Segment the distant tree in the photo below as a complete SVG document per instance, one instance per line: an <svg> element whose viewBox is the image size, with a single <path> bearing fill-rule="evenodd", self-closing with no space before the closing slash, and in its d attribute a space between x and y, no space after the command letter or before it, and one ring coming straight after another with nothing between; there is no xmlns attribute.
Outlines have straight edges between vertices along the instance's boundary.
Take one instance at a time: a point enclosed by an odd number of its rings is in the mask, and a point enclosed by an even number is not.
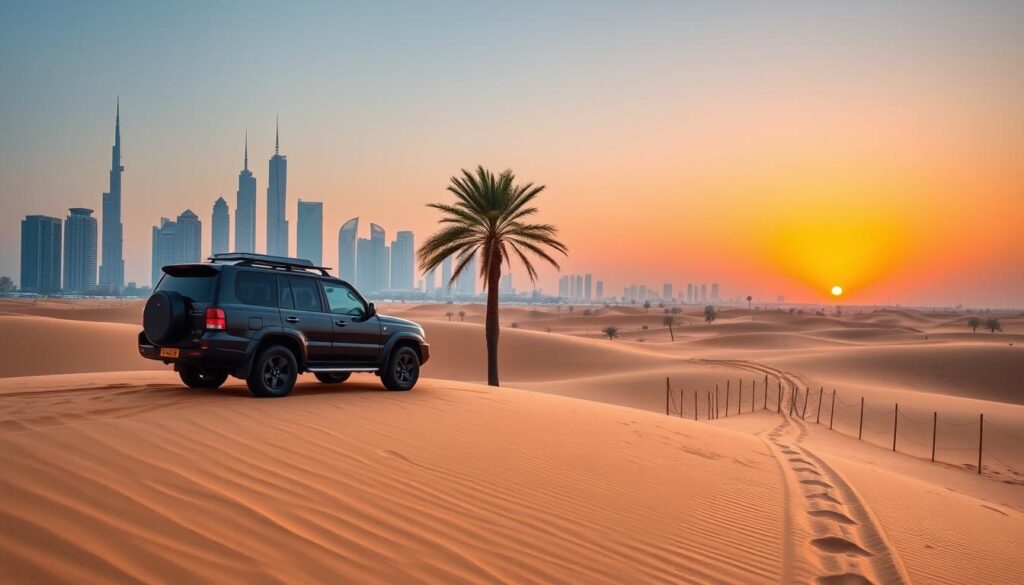
<svg viewBox="0 0 1024 585"><path fill-rule="evenodd" d="M645 300L643 304L643 309L644 307L645 312L649 312L650 308L651 308L651 304L649 300Z"/></svg>
<svg viewBox="0 0 1024 585"><path fill-rule="evenodd" d="M448 319L448 322L451 322L451 318L455 315L455 313L451 311L449 311L445 314Z"/></svg>
<svg viewBox="0 0 1024 585"><path fill-rule="evenodd" d="M12 278L7 276L0 276L0 294L9 294L13 293L17 290Z"/></svg>
<svg viewBox="0 0 1024 585"><path fill-rule="evenodd" d="M592 316L594 314L592 310L588 309L585 309L582 314L586 317Z"/></svg>
<svg viewBox="0 0 1024 585"><path fill-rule="evenodd" d="M976 332L977 328L983 324L981 319L977 317L970 317L967 321L967 326L971 328L973 332L977 333Z"/></svg>
<svg viewBox="0 0 1024 585"><path fill-rule="evenodd" d="M518 322L512 322L509 326L513 329L517 329L520 327Z"/></svg>
<svg viewBox="0 0 1024 585"><path fill-rule="evenodd" d="M607 326L602 329L602 333L607 336L609 340L613 340L619 337L619 331L618 327L612 326Z"/></svg>
<svg viewBox="0 0 1024 585"><path fill-rule="evenodd" d="M466 316L466 312L464 310L460 310L458 313L458 314L460 317L460 322L464 322L465 316Z"/></svg>
<svg viewBox="0 0 1024 585"><path fill-rule="evenodd" d="M712 305L707 305L704 310L704 319L709 326L717 317L715 309Z"/></svg>
<svg viewBox="0 0 1024 585"><path fill-rule="evenodd" d="M751 310L752 296L748 295L746 298L746 299L748 303L748 311L750 311Z"/></svg>
<svg viewBox="0 0 1024 585"><path fill-rule="evenodd" d="M990 330L991 333L994 333L998 331L1002 333L1002 328L1000 322L995 318L988 318L985 322L985 328Z"/></svg>
<svg viewBox="0 0 1024 585"><path fill-rule="evenodd" d="M788 312L792 315L795 311L795 308L790 307Z"/></svg>
<svg viewBox="0 0 1024 585"><path fill-rule="evenodd" d="M662 318L663 325L667 326L669 330L671 339L674 343L674 333L673 328L677 323L677 318L669 315Z"/></svg>
<svg viewBox="0 0 1024 585"><path fill-rule="evenodd" d="M574 312L574 306L570 305L568 308L569 312Z"/></svg>

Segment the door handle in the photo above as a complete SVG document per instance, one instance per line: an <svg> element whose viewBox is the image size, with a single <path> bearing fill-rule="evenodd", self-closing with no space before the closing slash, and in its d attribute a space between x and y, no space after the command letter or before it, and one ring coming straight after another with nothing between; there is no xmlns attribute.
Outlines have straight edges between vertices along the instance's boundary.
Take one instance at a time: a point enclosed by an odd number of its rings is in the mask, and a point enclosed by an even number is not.
<svg viewBox="0 0 1024 585"><path fill-rule="evenodd" d="M292 316L286 317L285 321L291 323L296 323L300 321L301 320L297 317Z"/></svg>
<svg viewBox="0 0 1024 585"><path fill-rule="evenodd" d="M341 320L337 320L336 322L335 320L335 324L340 327L344 327L348 325L349 324L345 321Z"/></svg>

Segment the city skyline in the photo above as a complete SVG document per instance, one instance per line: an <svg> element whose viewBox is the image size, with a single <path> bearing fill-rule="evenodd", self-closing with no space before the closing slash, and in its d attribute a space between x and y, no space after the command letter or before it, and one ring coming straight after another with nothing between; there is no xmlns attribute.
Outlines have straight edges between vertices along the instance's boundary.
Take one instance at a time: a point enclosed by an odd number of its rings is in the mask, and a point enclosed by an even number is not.
<svg viewBox="0 0 1024 585"><path fill-rule="evenodd" d="M217 194L235 191L238 135L251 132L253 161L273 157L273 116L280 111L290 164L286 218L297 218L296 198L324 202L324 265L339 266L334 239L344 218L373 217L426 237L438 218L423 203L446 200L447 179L465 167L513 168L520 178L548 186L542 220L557 225L570 250L561 274L598 270L610 292L634 282L719 280L723 289L794 302L831 301L830 286L843 285L844 302L999 306L1024 305L1024 273L1011 267L1019 255L1014 239L1024 228L1020 191L1024 178L1013 138L1024 132L1024 101L1014 99L1024 72L1013 23L1020 22L1021 6L998 2L985 11L920 3L768 8L664 5L651 12L596 2L583 7L546 6L539 22L518 7L494 7L485 19L478 8L410 6L396 22L374 6L301 8L271 18L259 11L208 6L208 24L197 24L170 7L125 5L99 10L72 4L53 12L44 3L5 5L0 23L0 78L5 88L0 105L0 194L6 214L0 225L0 273L18 278L18 221L33 213L62 217L71 206L98 209L101 248L105 227L100 192L109 191L114 167L126 167L120 187L126 279L144 284L149 274L148 232L160 216L174 217L183 207L206 212ZM109 101L126 101L119 166L110 157ZM489 62L509 72L482 92L464 75ZM266 201L256 198L254 250L265 250ZM556 291L559 274L543 267L539 287ZM254 165L260 189L269 187L268 167ZM869 42L854 33L868 23L877 32ZM760 23L747 36L735 33L745 21ZM484 32L494 42L466 52ZM194 80L187 90L173 80ZM594 37L608 40L592 51ZM483 28L460 26L467 18Z"/></svg>

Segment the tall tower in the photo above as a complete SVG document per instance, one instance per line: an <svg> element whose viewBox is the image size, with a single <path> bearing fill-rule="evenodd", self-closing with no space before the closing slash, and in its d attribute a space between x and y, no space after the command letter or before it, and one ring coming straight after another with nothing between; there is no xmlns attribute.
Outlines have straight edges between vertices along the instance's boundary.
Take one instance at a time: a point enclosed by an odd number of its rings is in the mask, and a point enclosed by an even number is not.
<svg viewBox="0 0 1024 585"><path fill-rule="evenodd" d="M238 188L236 194L235 229L235 240L234 251L248 253L255 252L256 221L256 181L252 173L248 168L247 132L246 134L244 152L244 166L238 177Z"/></svg>
<svg viewBox="0 0 1024 585"><path fill-rule="evenodd" d="M121 153L119 111L119 97L116 108L114 144L112 148L112 160L109 178L109 191L103 194L102 203L102 261L99 270L99 285L117 294L124 287L123 232L121 208L122 185L121 176L124 168L121 164Z"/></svg>
<svg viewBox="0 0 1024 585"><path fill-rule="evenodd" d="M338 243L339 256L338 267L338 276L351 282L356 282L357 268L356 258L358 221L358 217L349 220L344 223L339 230Z"/></svg>
<svg viewBox="0 0 1024 585"><path fill-rule="evenodd" d="M61 248L62 240L61 231L62 223L59 218L40 215L28 215L21 223L21 268L20 281L22 291L43 294L55 293L61 291Z"/></svg>
<svg viewBox="0 0 1024 585"><path fill-rule="evenodd" d="M318 266L322 266L323 236L323 203L298 200L297 228L297 248L296 257L308 259Z"/></svg>
<svg viewBox="0 0 1024 585"><path fill-rule="evenodd" d="M229 251L230 233L230 219L229 206L223 197L218 197L213 207L211 226L211 254L227 253Z"/></svg>
<svg viewBox="0 0 1024 585"><path fill-rule="evenodd" d="M269 160L269 180L267 192L267 254L277 256L289 256L288 223L286 217L287 195L287 161L285 156L279 154L279 126L275 133L275 153Z"/></svg>

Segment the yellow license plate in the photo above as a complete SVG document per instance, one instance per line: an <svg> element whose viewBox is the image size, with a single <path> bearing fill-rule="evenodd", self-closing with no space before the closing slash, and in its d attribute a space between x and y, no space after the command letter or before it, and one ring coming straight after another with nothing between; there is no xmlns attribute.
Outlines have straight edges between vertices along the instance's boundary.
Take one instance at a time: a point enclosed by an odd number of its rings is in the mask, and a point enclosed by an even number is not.
<svg viewBox="0 0 1024 585"><path fill-rule="evenodd" d="M173 358L179 358L179 348L160 348L160 357Z"/></svg>

